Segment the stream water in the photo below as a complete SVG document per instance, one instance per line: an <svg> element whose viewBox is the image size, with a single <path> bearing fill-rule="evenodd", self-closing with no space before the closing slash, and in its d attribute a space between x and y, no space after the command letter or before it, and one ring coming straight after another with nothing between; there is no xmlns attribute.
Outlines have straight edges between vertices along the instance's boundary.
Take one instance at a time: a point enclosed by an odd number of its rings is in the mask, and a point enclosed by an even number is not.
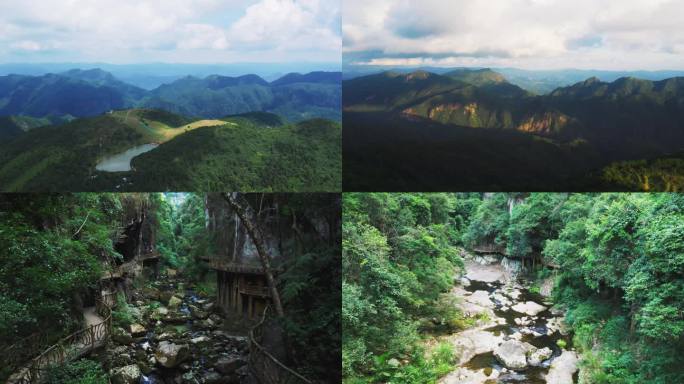
<svg viewBox="0 0 684 384"><path fill-rule="evenodd" d="M139 324L146 329L132 338L133 342L115 342L108 350L110 368L137 365L141 372L138 382L142 384L186 384L230 382L238 382L245 378L244 370L248 354L247 340L243 335L223 330L223 320L210 299L201 297L181 282L173 281L158 284L153 288L147 288L135 294L136 298L130 305L141 312ZM161 352L170 344L180 348L183 352L173 353ZM161 364L160 356L172 356L174 363Z"/></svg>
<svg viewBox="0 0 684 384"><path fill-rule="evenodd" d="M473 279L465 279L466 284L459 288L466 302L479 304L496 318L479 330L464 331L453 336L458 340L459 336L475 338L473 345L484 339L496 339L487 347L482 347L476 350L485 352L476 354L461 364L459 369L441 381L445 384L466 383L470 384L517 383L537 384L556 383L555 379L547 379L552 363L565 351L572 349L572 336L561 326L563 314L559 311L551 310L553 303L541 295L530 290L531 281L521 274L510 277L510 273L506 279L481 281ZM539 363L529 364L524 368L508 369L495 354L502 343L509 340L516 340L523 343L528 343L540 350L547 348L551 350L550 356L542 358ZM517 312L522 308L518 305L531 302L539 304L546 308L533 315ZM467 267L475 269L484 268L505 270L499 263L483 267L476 263L471 263ZM563 383L577 382L577 374L569 373ZM465 335L473 335L473 331L479 332L474 337ZM558 345L566 344L564 349ZM479 273L472 273L476 277Z"/></svg>
<svg viewBox="0 0 684 384"><path fill-rule="evenodd" d="M504 367L496 358L492 352L477 355L464 365L471 370L476 370L488 368L499 371L498 383L515 383L546 384L545 376L554 358L560 356L562 349L557 345L558 340L564 340L567 348L571 348L572 342L570 335L563 336L557 331L550 334L547 324L550 319L554 317L548 309L541 312L527 325L522 326L515 323L515 319L525 316L506 305L492 296L503 293L504 283L488 283L473 281L465 289L470 292L475 292L479 290L484 290L490 293L490 297L495 304L494 313L499 317L505 319L506 323L484 329L484 331L493 333L494 335L508 337L525 332L520 340L531 344L540 349L547 347L553 351L550 358L542 362L540 366L533 366L521 371L504 371ZM522 288L518 288L520 295L517 301L522 302L532 301L541 304L546 301L541 295L530 292L527 288L528 282L523 278L519 278L518 282Z"/></svg>
<svg viewBox="0 0 684 384"><path fill-rule="evenodd" d="M135 157L143 153L150 151L158 146L158 144L144 144L129 149L125 151L105 158L96 165L96 169L99 171L110 172L126 172L131 170L131 160Z"/></svg>

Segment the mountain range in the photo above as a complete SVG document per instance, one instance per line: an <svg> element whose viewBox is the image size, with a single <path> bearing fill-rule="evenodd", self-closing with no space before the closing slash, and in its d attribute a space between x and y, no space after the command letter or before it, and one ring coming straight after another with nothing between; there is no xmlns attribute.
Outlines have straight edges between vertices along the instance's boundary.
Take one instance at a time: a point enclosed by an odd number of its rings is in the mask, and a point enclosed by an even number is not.
<svg viewBox="0 0 684 384"><path fill-rule="evenodd" d="M62 119L96 116L112 110L132 108L159 108L184 115L205 118L215 118L228 115L256 111L274 112L293 122L319 117L340 121L341 81L341 72L314 72L307 74L288 74L270 83L256 75L230 77L214 75L202 78L188 76L150 90L146 90L119 80L111 74L100 69L82 70L74 69L65 72L35 76L25 75L14 75L0 76L0 116L28 116L37 118Z"/></svg>
<svg viewBox="0 0 684 384"><path fill-rule="evenodd" d="M439 180L440 187L474 189L479 186L496 187L508 190L533 189L585 188L593 183L584 179L586 174L616 161L650 158L666 155L683 150L684 141L684 78L679 77L656 81L624 77L608 83L593 77L567 87L560 87L546 95L536 95L508 82L504 75L488 69L469 70L461 69L440 74L424 71L415 71L410 73L388 72L343 81L343 105L345 124L345 166L345 185L360 189L377 187L366 183L374 179L377 170L368 169L356 177L355 164L368 160L361 150L376 151L371 144L364 145L370 134L366 130L384 131L387 142L375 143L386 148L391 140L401 147L409 141L431 152L432 161L425 159L423 172L430 173L454 155L444 143L461 139L475 140L471 146L462 149L464 158L469 159L467 180L453 170L454 180ZM411 167L411 155L403 159L393 152L380 163L385 167ZM537 175L532 186L521 182L525 173ZM523 159L528 168L515 169L510 159ZM544 168L554 161L558 161L558 170ZM434 136L443 136L447 128L449 137L434 141ZM421 177L430 189L430 178ZM482 130L475 134L463 128ZM485 154L492 151L498 152L496 157ZM407 170L405 174L416 174L417 170ZM523 148L536 150L524 154ZM482 180L500 180L494 184ZM511 148L513 142L523 147ZM355 180L366 180L355 185ZM383 190L390 186L378 185Z"/></svg>

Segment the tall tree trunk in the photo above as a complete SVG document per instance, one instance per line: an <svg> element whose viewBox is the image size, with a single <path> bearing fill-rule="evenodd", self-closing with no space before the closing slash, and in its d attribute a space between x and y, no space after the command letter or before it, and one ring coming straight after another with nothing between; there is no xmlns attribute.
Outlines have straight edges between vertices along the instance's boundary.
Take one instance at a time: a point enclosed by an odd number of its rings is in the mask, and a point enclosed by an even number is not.
<svg viewBox="0 0 684 384"><path fill-rule="evenodd" d="M222 193L222 196L236 213L245 227L249 235L256 247L267 281L276 313L280 317L284 316L283 308L273 275L270 263L270 257L267 252L265 244L262 237L261 232L258 227L256 218L253 211L247 202L237 193Z"/></svg>

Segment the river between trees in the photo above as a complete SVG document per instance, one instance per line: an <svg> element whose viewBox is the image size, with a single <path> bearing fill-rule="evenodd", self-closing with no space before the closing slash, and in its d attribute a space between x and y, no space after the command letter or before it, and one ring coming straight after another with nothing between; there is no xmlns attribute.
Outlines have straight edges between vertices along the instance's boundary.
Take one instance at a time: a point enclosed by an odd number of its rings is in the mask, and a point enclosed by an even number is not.
<svg viewBox="0 0 684 384"><path fill-rule="evenodd" d="M577 367L578 357L572 346L572 336L563 321L563 311L554 308L550 298L550 280L532 290L533 281L521 273L521 263L494 255L468 257L465 264L466 272L451 292L460 300L460 310L468 316L476 316L481 319L474 328L443 337L441 341L450 341L458 357L458 368L442 379L441 384L491 384L495 383L562 384L572 384L577 382Z"/></svg>

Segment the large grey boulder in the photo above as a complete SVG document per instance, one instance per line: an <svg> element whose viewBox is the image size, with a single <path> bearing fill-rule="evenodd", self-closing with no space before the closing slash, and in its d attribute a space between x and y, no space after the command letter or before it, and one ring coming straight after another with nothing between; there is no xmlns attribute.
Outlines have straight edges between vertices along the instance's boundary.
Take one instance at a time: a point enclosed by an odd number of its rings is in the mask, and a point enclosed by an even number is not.
<svg viewBox="0 0 684 384"><path fill-rule="evenodd" d="M176 344L166 341L162 341L155 352L155 356L158 364L169 369L175 367L187 359L190 354L188 345L184 344Z"/></svg>
<svg viewBox="0 0 684 384"><path fill-rule="evenodd" d="M520 313L524 313L530 316L535 316L541 312L547 309L547 308L539 304L532 301L528 301L524 303L519 303L510 307L515 311Z"/></svg>
<svg viewBox="0 0 684 384"><path fill-rule="evenodd" d="M111 380L112 384L136 384L141 376L141 372L137 364L133 364L122 367L113 369L109 373Z"/></svg>
<svg viewBox="0 0 684 384"><path fill-rule="evenodd" d="M529 365L534 366L539 366L544 361L550 358L553 353L551 349L547 347L538 349L529 355L528 360Z"/></svg>
<svg viewBox="0 0 684 384"><path fill-rule="evenodd" d="M527 355L536 351L536 347L528 343L516 340L507 340L497 347L494 351L495 356L506 368L514 370L525 370L528 366Z"/></svg>
<svg viewBox="0 0 684 384"><path fill-rule="evenodd" d="M221 357L215 364L216 368L220 373L225 374L231 374L237 370L241 367L245 365L245 361L239 358L231 357Z"/></svg>
<svg viewBox="0 0 684 384"><path fill-rule="evenodd" d="M138 323L133 323L135 324L130 325L130 333L134 336L141 336L145 334L147 330L144 326Z"/></svg>
<svg viewBox="0 0 684 384"><path fill-rule="evenodd" d="M564 350L560 356L554 359L546 377L546 384L573 384L573 375L578 369L578 359L577 354L573 351Z"/></svg>
<svg viewBox="0 0 684 384"><path fill-rule="evenodd" d="M182 299L176 296L172 296L169 300L168 303L168 307L174 309L179 307L182 302Z"/></svg>

